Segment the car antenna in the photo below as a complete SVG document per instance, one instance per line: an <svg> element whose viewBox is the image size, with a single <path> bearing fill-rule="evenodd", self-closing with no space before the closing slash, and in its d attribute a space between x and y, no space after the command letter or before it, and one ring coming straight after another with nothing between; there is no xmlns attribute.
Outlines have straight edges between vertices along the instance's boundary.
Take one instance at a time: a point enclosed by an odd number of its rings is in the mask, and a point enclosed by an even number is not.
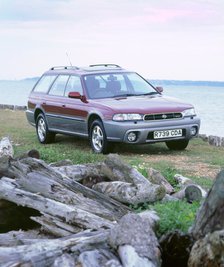
<svg viewBox="0 0 224 267"><path fill-rule="evenodd" d="M66 55L70 64L71 67L73 67L72 63L71 62L70 58L67 52L66 51Z"/></svg>

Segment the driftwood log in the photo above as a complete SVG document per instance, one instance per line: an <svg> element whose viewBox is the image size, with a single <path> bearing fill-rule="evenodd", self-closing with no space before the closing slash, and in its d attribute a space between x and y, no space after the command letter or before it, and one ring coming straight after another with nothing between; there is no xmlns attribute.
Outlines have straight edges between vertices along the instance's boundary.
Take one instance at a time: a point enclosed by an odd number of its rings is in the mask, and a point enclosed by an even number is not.
<svg viewBox="0 0 224 267"><path fill-rule="evenodd" d="M0 180L0 198L17 204L23 206L38 210L42 213L42 222L47 222L49 229L49 224L53 223L53 226L58 225L62 222L66 222L68 224L74 224L79 232L82 229L98 229L102 227L110 228L115 222L130 210L120 203L113 200L104 195L94 191L70 179L64 175L50 167L45 163L39 160L31 158L26 158L19 161L14 161L9 158L10 166L8 169L9 174L11 174L13 178L2 177ZM54 222L48 218L53 215L54 219ZM40 219L38 222L41 223Z"/></svg>
<svg viewBox="0 0 224 267"><path fill-rule="evenodd" d="M148 177L149 181L153 183L154 184L162 185L164 186L166 190L166 194L170 194L174 192L174 188L173 187L159 171L152 168L149 168L148 173Z"/></svg>
<svg viewBox="0 0 224 267"><path fill-rule="evenodd" d="M148 220L135 214L128 214L121 219L117 225L109 230L101 229L97 231L93 232L86 231L82 232L62 238L50 240L44 239L35 233L31 233L31 239L29 235L22 236L17 234L16 240L11 240L14 246L0 247L0 266L75 266L142 266L148 267L161 265L160 254L158 246L158 242ZM118 254L114 253L117 249Z"/></svg>
<svg viewBox="0 0 224 267"><path fill-rule="evenodd" d="M194 201L199 201L204 198L206 197L207 193L203 188L195 183L189 178L183 176L179 174L175 174L174 178L180 187L181 188L179 191L172 195L174 197L182 200L183 199L185 198L189 203L192 203Z"/></svg>
<svg viewBox="0 0 224 267"><path fill-rule="evenodd" d="M208 234L203 238L202 238L195 242L195 243L191 251L190 256L188 262L188 267L217 267L224 266L224 230L219 230L221 231L216 231Z"/></svg>
<svg viewBox="0 0 224 267"><path fill-rule="evenodd" d="M206 234L211 233L215 231L224 229L224 170L222 170L217 176L215 181L212 187L208 193L208 195L198 212L197 215L195 222L191 230L191 232L196 240L197 239L204 237Z"/></svg>
<svg viewBox="0 0 224 267"><path fill-rule="evenodd" d="M4 156L11 157L12 157L14 156L14 152L13 147L8 137L5 137L1 139L0 142L0 158Z"/></svg>
<svg viewBox="0 0 224 267"><path fill-rule="evenodd" d="M187 197L188 188L192 188L199 192L199 198L206 197L198 213L194 224L187 235L175 232L168 235L160 240L161 252L154 232L159 218L154 212L149 211L138 214L133 214L126 204L152 203L159 200L176 200L172 187L160 173L153 169L149 170L149 179L146 178L116 155L109 155L104 162L93 164L73 165L69 160L49 165L39 159L38 151L27 152L17 158L13 158L12 146L4 144L0 158L0 232L8 213L18 213L17 220L21 222L20 217L27 217L36 223L37 229L26 232L19 231L0 234L0 266L6 267L11 266L81 266L86 267L105 266L116 267L143 266L161 266L161 256L163 260L163 266L179 266L177 265L186 266L189 254L191 255L187 266L223 266L223 232L224 224L223 199L224 170L220 173L208 195L189 179L179 175L178 179L183 185L179 193L184 192L183 197ZM189 196L190 202L194 200L190 191ZM201 261L195 261L198 254Z"/></svg>
<svg viewBox="0 0 224 267"><path fill-rule="evenodd" d="M179 186L183 188L189 185L193 185L197 186L200 191L201 191L202 198L205 198L207 195L207 191L204 189L199 185L192 181L190 178L182 176L183 175L177 174L173 176L175 177L174 178L179 185Z"/></svg>
<svg viewBox="0 0 224 267"><path fill-rule="evenodd" d="M32 212L28 215L38 226L36 233L24 234L17 232L0 234L0 238L4 238L5 242L0 241L0 266L88 266L130 266L132 261L138 266L160 266L160 256L157 239L153 230L159 218L152 212L146 212L140 215L130 214L131 217L127 217L131 211L128 207L116 200L121 198L114 195L114 199L110 197L110 193L104 194L92 189L96 184L105 183L112 184L118 182L129 184L128 193L118 190L119 195L124 194L122 202L129 203L132 195L136 204L149 200L153 202L164 197L165 191L164 187L160 185L153 185L143 176L130 166L125 163L116 155L109 155L106 161L98 164L72 165L68 162L65 167L60 164L49 165L38 159L39 155L34 149L35 153L25 153L19 157L15 158L4 153L0 159L0 207L4 217L8 208L12 206L17 211L21 208ZM113 239L117 232L124 234L120 243ZM43 234L39 235L40 230Z"/></svg>
<svg viewBox="0 0 224 267"><path fill-rule="evenodd" d="M78 165L74 165L59 167L55 167L56 170L67 175L70 178L75 181L79 181L89 187L125 204L137 204L141 203L148 202L152 203L162 199L165 195L165 187L161 184L153 184L135 169L129 165L124 162L118 155L110 154L103 163L95 164Z"/></svg>

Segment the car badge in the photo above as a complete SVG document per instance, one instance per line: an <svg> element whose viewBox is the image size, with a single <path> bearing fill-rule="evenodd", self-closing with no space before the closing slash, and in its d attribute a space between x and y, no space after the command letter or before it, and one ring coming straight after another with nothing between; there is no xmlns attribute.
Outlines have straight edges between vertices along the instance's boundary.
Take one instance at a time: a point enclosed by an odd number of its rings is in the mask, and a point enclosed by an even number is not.
<svg viewBox="0 0 224 267"><path fill-rule="evenodd" d="M166 113L165 115L164 113L162 116L163 119L166 119L167 117Z"/></svg>

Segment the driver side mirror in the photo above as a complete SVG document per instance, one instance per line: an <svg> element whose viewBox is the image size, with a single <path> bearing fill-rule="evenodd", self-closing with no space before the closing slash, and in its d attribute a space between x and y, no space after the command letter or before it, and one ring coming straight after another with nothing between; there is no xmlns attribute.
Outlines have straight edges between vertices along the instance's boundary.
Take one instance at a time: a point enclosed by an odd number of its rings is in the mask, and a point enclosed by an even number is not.
<svg viewBox="0 0 224 267"><path fill-rule="evenodd" d="M79 92L69 92L68 96L69 98L82 99L82 97Z"/></svg>
<svg viewBox="0 0 224 267"><path fill-rule="evenodd" d="M160 93L164 92L163 91L163 87L159 86L161 87L156 87L156 90Z"/></svg>

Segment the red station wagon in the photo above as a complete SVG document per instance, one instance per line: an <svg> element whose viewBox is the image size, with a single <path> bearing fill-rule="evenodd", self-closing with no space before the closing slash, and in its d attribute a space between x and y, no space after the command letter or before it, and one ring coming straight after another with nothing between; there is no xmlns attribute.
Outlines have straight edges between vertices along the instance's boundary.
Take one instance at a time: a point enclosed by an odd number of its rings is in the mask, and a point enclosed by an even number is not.
<svg viewBox="0 0 224 267"><path fill-rule="evenodd" d="M57 133L75 135L89 138L91 146L94 152L99 153L108 153L114 142L122 142L132 144L140 144L160 142L165 142L169 149L182 150L186 148L191 138L198 135L200 124L200 119L196 116L194 108L191 104L183 103L176 99L169 97L165 97L162 93L163 89L160 87L155 87L137 73L126 70L115 64L98 64L83 68L75 67L54 67L43 74L34 87L30 94L26 113L29 123L36 127L37 136L40 142L44 144L53 141Z"/></svg>

